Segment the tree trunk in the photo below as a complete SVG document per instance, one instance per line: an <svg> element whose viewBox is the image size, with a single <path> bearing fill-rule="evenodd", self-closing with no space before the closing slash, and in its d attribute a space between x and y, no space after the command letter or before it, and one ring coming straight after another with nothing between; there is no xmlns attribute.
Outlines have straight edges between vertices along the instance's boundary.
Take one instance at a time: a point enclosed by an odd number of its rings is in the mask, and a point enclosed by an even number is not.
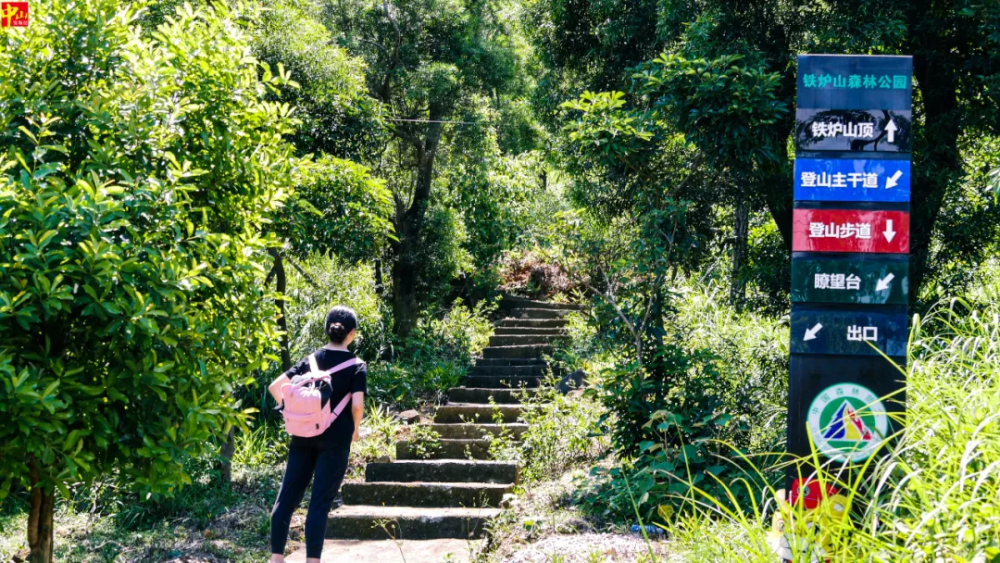
<svg viewBox="0 0 1000 563"><path fill-rule="evenodd" d="M749 206L745 195L741 189L737 196L734 231L734 241L732 255L731 287L730 300L738 311L742 311L746 298L746 281L742 273L747 261L748 249L749 219Z"/></svg>
<svg viewBox="0 0 1000 563"><path fill-rule="evenodd" d="M430 203L431 191L436 153L442 130L442 123L434 122L429 124L421 145L415 147L417 154L418 167L416 184L410 206L405 211L397 212L395 225L398 241L393 244L394 258L392 266L393 300L393 333L400 337L407 337L415 327L419 316L419 305L417 291L418 272L421 265L417 256L421 242L420 236L425 216ZM430 119L436 121L442 119L442 115L432 112Z"/></svg>
<svg viewBox="0 0 1000 563"><path fill-rule="evenodd" d="M277 299L276 304L278 315L277 319L279 327L281 331L281 352L282 370L287 372L292 366L289 348L288 332L287 321L285 311L286 305L284 295L287 289L287 282L286 273L284 267L284 262L280 253L277 249L271 249L270 252L274 260L274 266L276 281L276 291L282 296Z"/></svg>
<svg viewBox="0 0 1000 563"><path fill-rule="evenodd" d="M781 236L786 250L791 254L793 234L793 209L794 191L792 177L786 174L772 175L765 180L769 185L763 190L765 203L769 213L774 221ZM787 158L787 150L780 151L781 158Z"/></svg>
<svg viewBox="0 0 1000 563"><path fill-rule="evenodd" d="M220 449L220 455L223 459L220 470L220 478L223 484L229 486L232 482L232 461L235 451L235 427L232 427L227 434L227 438Z"/></svg>
<svg viewBox="0 0 1000 563"><path fill-rule="evenodd" d="M41 485L39 474L33 457L30 462L30 468L31 478L30 509L27 534L30 551L28 558L28 563L49 563L53 562L54 530L53 520L55 495L53 491L45 491Z"/></svg>
<svg viewBox="0 0 1000 563"><path fill-rule="evenodd" d="M382 267L382 259L380 258L374 261L375 293L381 296L384 292L384 285Z"/></svg>
<svg viewBox="0 0 1000 563"><path fill-rule="evenodd" d="M924 141L913 155L913 179L911 195L911 235L910 302L915 303L929 270L930 249L934 227L950 187L957 184L963 177L962 163L958 147L958 140L961 130L961 121L957 96L958 70L951 64L946 64L939 54L954 51L954 40L947 26L929 26L924 23L927 14L934 11L933 3L926 1L911 3L911 41L914 47L914 74L920 86L922 105L914 106L914 124L921 109L924 115Z"/></svg>
<svg viewBox="0 0 1000 563"><path fill-rule="evenodd" d="M409 242L400 238L399 255L393 264L392 273L393 290L392 294L393 320L393 331L395 335L403 338L408 337L416 325L418 316L418 308L415 289L416 285L415 265L406 259L413 251Z"/></svg>

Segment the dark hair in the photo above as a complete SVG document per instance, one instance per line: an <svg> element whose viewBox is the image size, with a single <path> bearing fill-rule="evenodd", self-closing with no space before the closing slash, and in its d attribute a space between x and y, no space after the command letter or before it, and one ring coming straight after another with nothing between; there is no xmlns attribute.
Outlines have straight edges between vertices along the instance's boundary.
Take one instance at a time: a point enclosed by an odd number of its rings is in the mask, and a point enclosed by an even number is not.
<svg viewBox="0 0 1000 563"><path fill-rule="evenodd" d="M336 306L327 313L324 328L332 344L341 344L352 330L356 329L358 323L356 313L351 309L345 306Z"/></svg>

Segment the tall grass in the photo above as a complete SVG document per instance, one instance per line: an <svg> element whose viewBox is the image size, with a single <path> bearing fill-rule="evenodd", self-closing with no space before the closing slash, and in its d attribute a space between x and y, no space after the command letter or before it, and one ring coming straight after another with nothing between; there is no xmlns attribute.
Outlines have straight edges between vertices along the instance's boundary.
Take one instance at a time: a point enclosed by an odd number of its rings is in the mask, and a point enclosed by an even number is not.
<svg viewBox="0 0 1000 563"><path fill-rule="evenodd" d="M908 405L907 426L892 452L879 460L863 478L841 485L842 493L851 497L852 516L839 525L827 524L825 532L834 535L823 557L831 561L953 562L1000 562L1000 303L992 299L978 306L956 299L915 320L909 360L907 395ZM743 507L743 511L728 511L728 499L702 495L693 514L671 522L668 526L686 561L774 562L769 542L774 491L757 491L761 506ZM818 559L815 554L799 554L794 562Z"/></svg>

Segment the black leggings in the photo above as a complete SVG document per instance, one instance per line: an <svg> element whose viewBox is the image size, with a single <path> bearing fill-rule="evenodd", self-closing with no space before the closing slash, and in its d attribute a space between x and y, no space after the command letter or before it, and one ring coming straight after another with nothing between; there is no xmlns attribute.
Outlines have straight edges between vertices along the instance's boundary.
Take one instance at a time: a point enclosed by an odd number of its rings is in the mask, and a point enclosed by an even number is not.
<svg viewBox="0 0 1000 563"><path fill-rule="evenodd" d="M305 525L307 558L320 558L324 543L329 511L342 483L348 466L350 447L332 449L294 448L289 450L287 468L271 516L271 553L284 555L292 514L300 504L311 478L314 482Z"/></svg>

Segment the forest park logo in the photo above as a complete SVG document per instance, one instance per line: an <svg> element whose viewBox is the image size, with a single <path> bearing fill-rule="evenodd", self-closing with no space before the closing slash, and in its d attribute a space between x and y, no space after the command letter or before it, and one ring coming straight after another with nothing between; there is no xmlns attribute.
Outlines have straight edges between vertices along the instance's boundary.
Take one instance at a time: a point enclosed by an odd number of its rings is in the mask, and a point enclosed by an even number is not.
<svg viewBox="0 0 1000 563"><path fill-rule="evenodd" d="M841 383L829 387L819 393L810 406L807 423L814 443L818 451L829 459L841 462L860 462L870 457L878 448L887 435L889 427L887 414L884 404L872 391L862 385L850 383Z"/></svg>
<svg viewBox="0 0 1000 563"><path fill-rule="evenodd" d="M0 2L0 27L27 27L29 19L29 2Z"/></svg>

